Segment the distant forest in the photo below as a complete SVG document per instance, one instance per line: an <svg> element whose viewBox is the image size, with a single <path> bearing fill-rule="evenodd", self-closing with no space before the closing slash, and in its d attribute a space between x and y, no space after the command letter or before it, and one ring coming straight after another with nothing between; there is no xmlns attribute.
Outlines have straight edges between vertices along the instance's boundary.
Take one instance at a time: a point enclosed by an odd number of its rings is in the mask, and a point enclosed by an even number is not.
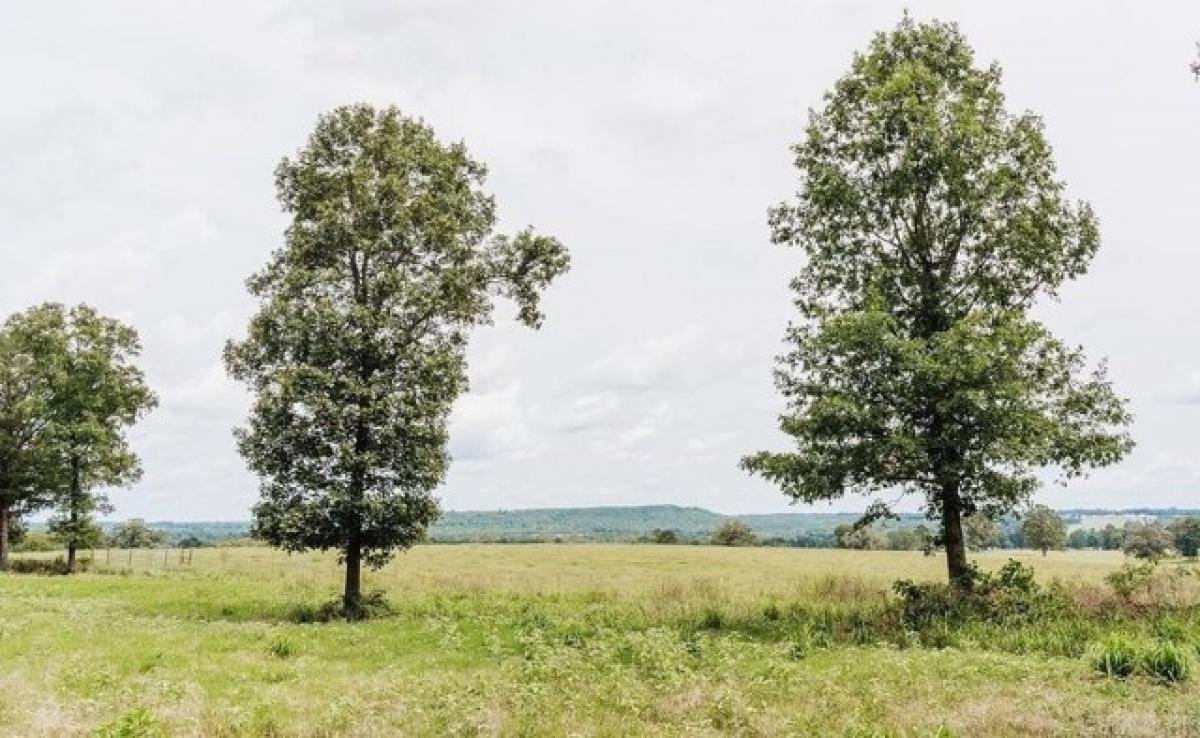
<svg viewBox="0 0 1200 738"><path fill-rule="evenodd" d="M656 532L671 531L678 543L705 542L722 523L739 519L753 531L759 545L807 547L837 547L836 528L851 525L860 517L855 513L789 513L724 515L696 507L656 505L652 506L559 508L482 511L448 511L429 529L429 543L612 542L654 541ZM210 522L179 522L161 521L148 524L166 534L168 545L193 538L210 545L246 540L251 535L250 521ZM1126 510L1076 509L1058 511L1069 527L1085 529L1102 528L1116 518L1167 520L1200 514L1200 510L1139 508ZM883 533L902 531L930 524L920 513L904 513L897 519L875 524L871 529ZM1001 547L1020 547L1018 520L1010 516L1001 521ZM114 521L100 524L107 532L118 524ZM1104 520L1093 527L1090 517Z"/></svg>

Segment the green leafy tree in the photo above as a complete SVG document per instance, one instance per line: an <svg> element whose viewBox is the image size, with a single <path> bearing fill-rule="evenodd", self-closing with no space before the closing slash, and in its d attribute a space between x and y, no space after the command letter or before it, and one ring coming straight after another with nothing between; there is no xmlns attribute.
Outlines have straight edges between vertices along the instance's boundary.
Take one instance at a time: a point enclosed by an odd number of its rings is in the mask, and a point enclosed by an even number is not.
<svg viewBox="0 0 1200 738"><path fill-rule="evenodd" d="M1173 544L1173 538L1170 532L1159 523L1154 522L1148 523L1134 523L1127 526L1122 548L1125 555L1153 561L1166 557Z"/></svg>
<svg viewBox="0 0 1200 738"><path fill-rule="evenodd" d="M1180 555L1189 558L1196 558L1200 550L1200 517L1187 517L1172 522L1168 528L1173 538L1173 546Z"/></svg>
<svg viewBox="0 0 1200 738"><path fill-rule="evenodd" d="M770 220L775 243L798 247L807 258L793 286L800 319L789 327L790 352L780 357L776 384L789 403L780 426L796 442L794 452L760 452L743 459L743 467L779 485L796 501L816 502L858 493L874 498L865 520L892 516L890 499L919 494L929 517L938 522L951 582L966 587L969 579L962 520L977 512L996 518L1025 502L1039 485L1038 469L1055 467L1064 479L1119 460L1133 445L1122 429L1131 416L1100 368L1089 374L1081 350L1066 346L1027 314L1039 296L1054 295L1062 283L1084 273L1100 242L1090 206L1068 203L1038 117L1006 112L998 66L979 68L957 27L939 22L917 23L906 16L894 31L877 35L811 115L805 135L793 148L802 179L797 199L773 209Z"/></svg>
<svg viewBox="0 0 1200 738"><path fill-rule="evenodd" d="M973 550L984 550L994 548L1000 545L1001 539L1001 527L996 521L984 514L977 513L964 518L964 531L968 547Z"/></svg>
<svg viewBox="0 0 1200 738"><path fill-rule="evenodd" d="M114 547L126 549L141 548L153 548L161 546L166 541L166 534L159 530L151 528L143 520L134 518L118 525L113 529L109 537L109 544Z"/></svg>
<svg viewBox="0 0 1200 738"><path fill-rule="evenodd" d="M840 548L863 550L879 550L887 547L887 539L869 526L859 526L852 524L841 524L835 527L834 534L835 544Z"/></svg>
<svg viewBox="0 0 1200 738"><path fill-rule="evenodd" d="M46 481L56 471L48 440L51 428L50 407L54 385L55 349L53 316L43 308L32 308L10 316L0 328L0 569L7 565L12 537L9 532L21 516L47 506L50 501Z"/></svg>
<svg viewBox="0 0 1200 738"><path fill-rule="evenodd" d="M50 303L38 309L46 315L55 369L51 400L48 404L49 429L48 442L57 469L53 477L42 482L53 491L58 514L50 520L49 529L62 539L67 549L67 571L73 571L78 548L92 547L100 536L93 513L113 510L104 491L113 487L128 486L141 478L139 459L128 444L127 431L158 403L142 372L135 364L141 349L136 331L117 320L103 316L84 304L69 309Z"/></svg>
<svg viewBox="0 0 1200 738"><path fill-rule="evenodd" d="M729 546L754 546L757 542L757 536L745 522L738 519L730 519L722 522L715 528L711 535L711 541L712 545Z"/></svg>
<svg viewBox="0 0 1200 738"><path fill-rule="evenodd" d="M1067 538L1066 526L1062 518L1052 509L1044 505L1034 505L1024 514L1021 524L1021 529L1025 544L1030 547L1041 551L1045 557L1049 550L1061 550L1065 545Z"/></svg>
<svg viewBox="0 0 1200 738"><path fill-rule="evenodd" d="M255 515L255 535L290 551L337 549L345 563L344 606L352 614L360 601L362 561L377 567L418 541L440 512L433 494L448 469L446 421L453 402L467 387L465 353L471 328L490 322L496 296L514 300L521 323L540 326L539 293L569 266L569 255L557 240L525 230L512 237L494 235L495 203L482 188L486 171L460 143L442 144L428 126L393 109L353 104L321 117L306 146L276 169L277 196L292 220L283 245L247 286L261 302L244 341L229 343L224 356L231 375L249 384L256 396L248 426L237 432L240 451L262 481Z"/></svg>

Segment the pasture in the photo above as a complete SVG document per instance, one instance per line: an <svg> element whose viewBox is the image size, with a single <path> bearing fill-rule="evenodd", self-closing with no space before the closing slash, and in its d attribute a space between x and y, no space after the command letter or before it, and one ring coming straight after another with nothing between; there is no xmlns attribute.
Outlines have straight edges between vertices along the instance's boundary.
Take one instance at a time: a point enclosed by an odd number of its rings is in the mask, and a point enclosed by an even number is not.
<svg viewBox="0 0 1200 738"><path fill-rule="evenodd" d="M896 578L940 579L946 562L920 553L687 546L542 544L420 546L366 578L365 588L385 592L392 613L366 622L307 622L340 590L340 570L333 555L290 556L265 548L197 549L190 565L154 550L97 554L97 570L71 577L0 574L0 734L17 736L292 735L1062 735L1194 735L1200 732L1200 690L1195 679L1167 685L1141 675L1116 680L1097 674L1089 654L1112 632L1181 644L1195 653L1200 640L1200 579L1178 567L1166 591L1172 607L1128 610L1116 605L1102 578L1124 562L1118 553L1015 554L1075 603L1069 613L1024 625L971 623L915 631L896 620L890 586ZM1000 551L976 557L984 568L995 569L1014 554Z"/></svg>

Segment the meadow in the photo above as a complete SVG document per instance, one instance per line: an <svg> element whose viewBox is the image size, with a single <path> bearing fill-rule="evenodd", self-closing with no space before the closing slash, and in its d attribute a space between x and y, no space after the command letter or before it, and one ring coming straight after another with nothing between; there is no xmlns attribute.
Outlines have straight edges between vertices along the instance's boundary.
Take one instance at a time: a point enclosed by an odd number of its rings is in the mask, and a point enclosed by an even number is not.
<svg viewBox="0 0 1200 738"><path fill-rule="evenodd" d="M934 581L944 577L944 559L910 552L676 546L535 544L420 546L366 578L366 589L385 593L391 612L365 622L320 621L321 607L340 591L340 570L334 555L286 555L267 548L197 549L188 565L158 550L100 552L94 570L73 577L0 574L0 734L17 736L508 735L1170 735L1200 735L1200 678L1168 682L1137 673L1121 680L1100 674L1094 664L1098 645L1115 634L1146 643L1173 643L1194 655L1200 642L1200 580L1185 565L1165 564L1152 602L1121 601L1103 581L1124 562L1117 552L984 553L975 557L985 570L1019 558L1071 606L1051 616L1016 622L962 621L913 626L898 616L891 584L899 578Z"/></svg>

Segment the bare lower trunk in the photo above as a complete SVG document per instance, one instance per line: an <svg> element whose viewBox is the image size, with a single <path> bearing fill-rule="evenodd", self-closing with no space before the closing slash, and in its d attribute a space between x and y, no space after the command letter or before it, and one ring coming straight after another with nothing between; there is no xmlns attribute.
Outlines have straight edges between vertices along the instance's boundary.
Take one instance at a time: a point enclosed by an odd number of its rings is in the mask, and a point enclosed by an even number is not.
<svg viewBox="0 0 1200 738"><path fill-rule="evenodd" d="M77 554L75 543L72 542L68 544L67 553L67 562L66 564L68 573L74 573Z"/></svg>
<svg viewBox="0 0 1200 738"><path fill-rule="evenodd" d="M961 501L957 489L948 485L942 492L943 544L945 548L950 583L957 588L964 589L970 586L970 571L967 561L962 526Z"/></svg>
<svg viewBox="0 0 1200 738"><path fill-rule="evenodd" d="M357 535L353 535L348 543L345 556L345 586L343 600L343 605L347 615L353 614L359 607L361 596L361 550Z"/></svg>
<svg viewBox="0 0 1200 738"><path fill-rule="evenodd" d="M10 513L7 506L0 506L0 569L6 568L8 564L9 552L9 521Z"/></svg>
<svg viewBox="0 0 1200 738"><path fill-rule="evenodd" d="M68 574L73 574L75 570L78 527L78 502L80 491L80 480L79 463L77 459L73 457L71 463L71 483L69 503L70 536L67 549L67 562L66 566Z"/></svg>

